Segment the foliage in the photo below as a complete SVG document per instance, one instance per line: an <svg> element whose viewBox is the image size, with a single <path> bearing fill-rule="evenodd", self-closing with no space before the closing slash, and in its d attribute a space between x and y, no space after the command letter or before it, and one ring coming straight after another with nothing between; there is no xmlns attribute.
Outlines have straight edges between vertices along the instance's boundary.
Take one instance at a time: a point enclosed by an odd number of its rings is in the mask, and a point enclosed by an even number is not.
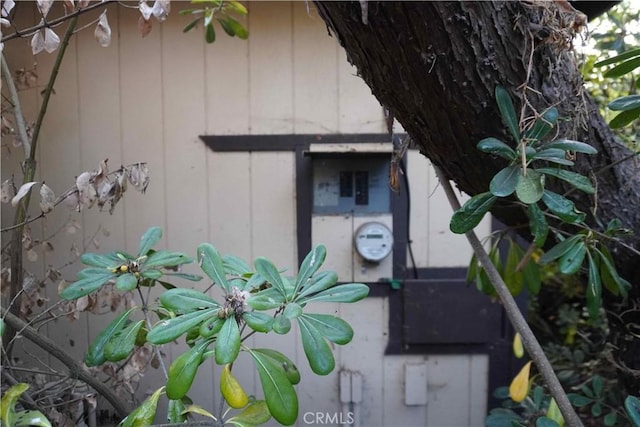
<svg viewBox="0 0 640 427"><path fill-rule="evenodd" d="M193 15L198 16L184 27L183 31L187 32L192 30L202 21L205 33L205 41L212 44L216 38L216 34L214 26L214 17L226 34L232 37L237 37L244 40L248 38L249 34L246 28L236 19L230 14L233 13L243 16L247 14L247 10L244 5L237 1L209 0L192 0L190 4L199 6L197 8L185 9L179 12L180 15Z"/></svg>
<svg viewBox="0 0 640 427"><path fill-rule="evenodd" d="M16 404L21 395L28 390L29 385L24 383L18 383L6 390L0 402L0 409L1 425L8 427L28 426L51 427L51 423L40 411L34 410L16 410Z"/></svg>
<svg viewBox="0 0 640 427"><path fill-rule="evenodd" d="M240 425L251 420L267 420L269 415L282 424L290 425L295 422L298 412L297 394L294 387L301 379L294 362L275 349L249 348L242 342L255 333L289 334L293 322L297 322L304 351L312 371L319 375L328 375L335 367L333 352L328 342L344 346L352 340L354 332L348 323L337 316L307 312L310 302L353 303L367 296L369 289L365 284L355 283L337 285L338 275L329 271L318 272L326 256L326 248L321 245L315 247L304 259L296 277L284 277L274 264L262 256L255 260L253 270L245 261L230 255L222 256L214 246L205 242L197 248L197 258L202 271L223 293L223 301L217 301L202 291L175 287L165 280L178 277L196 282L203 277L172 271L177 267L194 261L182 253L152 249L163 236L160 227L152 227L143 234L136 256L119 251L105 254L85 253L80 259L87 267L78 273L78 280L61 291L60 296L68 300L80 298L95 292L112 281L123 292L133 291L148 287L159 285L167 289L153 310L160 320L152 327L149 322L128 320L138 308L134 307L119 315L94 339L85 357L86 366L98 366L108 361L115 362L125 359L139 346L149 343L156 346L166 344L184 336L190 349L174 359L169 368L166 386L159 390L124 421L122 425L146 425L144 420L152 419L160 394L165 393L171 402L184 402L200 365L210 357L223 367L220 383L221 394L231 408L246 410L226 421ZM249 399L230 368L241 352L248 354L255 364L265 397L265 404Z"/></svg>
<svg viewBox="0 0 640 427"><path fill-rule="evenodd" d="M618 97L608 104L609 109L621 112L617 116L610 121L610 126L615 129L623 127L628 125L640 117L640 95L631 94L633 95ZM627 74L631 74L633 70L640 67L640 48L631 50L603 61L597 63L593 66L598 67L616 63L614 67L604 73L604 77L621 77ZM640 79L636 79L635 88L640 88Z"/></svg>

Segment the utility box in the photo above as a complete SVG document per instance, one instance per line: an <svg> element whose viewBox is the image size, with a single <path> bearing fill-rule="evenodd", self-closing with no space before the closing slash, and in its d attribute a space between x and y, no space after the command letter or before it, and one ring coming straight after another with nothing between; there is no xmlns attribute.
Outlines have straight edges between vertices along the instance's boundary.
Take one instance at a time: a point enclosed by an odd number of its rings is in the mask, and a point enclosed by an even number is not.
<svg viewBox="0 0 640 427"><path fill-rule="evenodd" d="M334 147L324 145L320 148L311 146L310 151L312 158L312 189L313 197L312 220L312 245L323 243L328 249L326 265L337 272L341 282L353 281L360 282L376 282L383 278L392 278L393 221L390 204L389 168L393 147L391 143L376 143Z"/></svg>

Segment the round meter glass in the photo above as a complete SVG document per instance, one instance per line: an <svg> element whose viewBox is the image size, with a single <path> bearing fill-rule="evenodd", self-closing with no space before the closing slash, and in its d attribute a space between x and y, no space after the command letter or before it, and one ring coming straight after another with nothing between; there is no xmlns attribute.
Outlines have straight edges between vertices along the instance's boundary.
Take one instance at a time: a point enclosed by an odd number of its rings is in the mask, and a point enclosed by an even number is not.
<svg viewBox="0 0 640 427"><path fill-rule="evenodd" d="M391 230L384 224L377 222L367 222L358 228L354 237L356 249L359 255L366 260L372 262L378 262L382 260L390 254L393 246L393 236Z"/></svg>

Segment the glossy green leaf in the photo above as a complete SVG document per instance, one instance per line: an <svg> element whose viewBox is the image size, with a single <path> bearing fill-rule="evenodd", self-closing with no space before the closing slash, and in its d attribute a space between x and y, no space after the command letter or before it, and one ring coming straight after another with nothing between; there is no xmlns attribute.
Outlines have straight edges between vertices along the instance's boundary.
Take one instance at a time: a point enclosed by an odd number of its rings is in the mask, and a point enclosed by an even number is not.
<svg viewBox="0 0 640 427"><path fill-rule="evenodd" d="M585 289L586 304L589 314L593 318L597 318L601 304L601 299L602 287L599 266L589 250L587 253L588 261L588 281L586 291Z"/></svg>
<svg viewBox="0 0 640 427"><path fill-rule="evenodd" d="M298 293L297 299L328 289L332 287L337 283L338 279L337 274L333 271L324 271L317 274L310 279L308 283L306 283L302 289L302 291Z"/></svg>
<svg viewBox="0 0 640 427"><path fill-rule="evenodd" d="M235 28L229 21L230 17L223 17L221 18L217 18L217 20L227 35L231 36L232 37L236 36L236 33Z"/></svg>
<svg viewBox="0 0 640 427"><path fill-rule="evenodd" d="M517 155L515 151L505 143L496 138L491 137L480 140L477 146L478 150L487 153L499 156L508 160L512 161L516 159Z"/></svg>
<svg viewBox="0 0 640 427"><path fill-rule="evenodd" d="M360 300L366 297L369 293L369 288L367 285L360 283L350 283L333 287L320 292L298 300L298 303L302 304L306 304L312 301L317 302L333 302L352 303Z"/></svg>
<svg viewBox="0 0 640 427"><path fill-rule="evenodd" d="M546 190L545 190L542 197L542 200L552 213L558 216L559 218L568 223L579 223L583 221L586 215L576 209L574 203L568 199L556 193Z"/></svg>
<svg viewBox="0 0 640 427"><path fill-rule="evenodd" d="M539 263L543 265L547 264L561 257L571 249L577 242L582 240L585 237L582 235L573 235L560 242L550 249L540 258Z"/></svg>
<svg viewBox="0 0 640 427"><path fill-rule="evenodd" d="M472 197L464 203L464 205L453 214L450 224L451 231L457 234L463 234L471 230L478 225L484 216L489 210L497 198L489 192L485 192Z"/></svg>
<svg viewBox="0 0 640 427"><path fill-rule="evenodd" d="M636 56L621 63L609 70L604 73L604 77L608 77L611 78L616 77L620 77L640 67L640 57Z"/></svg>
<svg viewBox="0 0 640 427"><path fill-rule="evenodd" d="M246 301L248 306L256 310L268 310L279 307L285 304L285 296L279 291L274 288L269 288L251 295Z"/></svg>
<svg viewBox="0 0 640 427"><path fill-rule="evenodd" d="M295 286L295 295L301 289L309 283L309 279L313 276L322 265L326 258L326 247L323 245L316 245L306 256L300 266L299 271L296 277Z"/></svg>
<svg viewBox="0 0 640 427"><path fill-rule="evenodd" d="M107 344L115 335L117 333L125 328L128 318L137 307L133 307L118 316L113 320L99 333L90 346L85 357L85 364L90 367L98 366L107 361L105 354L105 347Z"/></svg>
<svg viewBox="0 0 640 427"><path fill-rule="evenodd" d="M596 248L596 252L600 255L601 263L601 275L603 267L604 268L615 284L618 290L618 293L624 297L626 297L629 289L631 287L630 283L621 277L619 275L615 266L613 259L607 249L603 247L602 250Z"/></svg>
<svg viewBox="0 0 640 427"><path fill-rule="evenodd" d="M280 316L275 317L273 322L272 329L275 333L283 335L288 333L291 328L291 320L283 315L278 315Z"/></svg>
<svg viewBox="0 0 640 427"><path fill-rule="evenodd" d="M133 322L123 329L117 332L109 339L104 347L104 356L108 362L116 362L125 359L135 347L138 334L144 324L144 320L140 320L137 322Z"/></svg>
<svg viewBox="0 0 640 427"><path fill-rule="evenodd" d="M117 257L115 253L103 254L89 253L85 253L80 256L80 260L83 264L95 267L99 267L103 268L112 269L122 264L122 260Z"/></svg>
<svg viewBox="0 0 640 427"><path fill-rule="evenodd" d="M165 344L176 339L191 329L197 327L208 318L217 315L218 308L208 308L208 309L192 312L170 319L162 320L154 325L147 335L147 341L153 344Z"/></svg>
<svg viewBox="0 0 640 427"><path fill-rule="evenodd" d="M114 273L113 269L114 270L118 269L98 268L88 267L90 268L85 268L79 271L76 275L77 279L80 280L92 277L105 275Z"/></svg>
<svg viewBox="0 0 640 427"><path fill-rule="evenodd" d="M275 420L280 423L286 425L291 425L295 423L298 413L298 399L294 388L281 367L270 357L258 352L249 350L257 369L269 411Z"/></svg>
<svg viewBox="0 0 640 427"><path fill-rule="evenodd" d="M586 193L591 194L595 194L595 189L592 184L590 180L585 176L568 170L555 168L539 168L535 170L542 174L554 176L567 182Z"/></svg>
<svg viewBox="0 0 640 427"><path fill-rule="evenodd" d="M544 176L534 170L528 170L526 175L520 173L517 177L517 184L515 188L517 198L522 202L526 204L533 204L538 202L542 198L544 190Z"/></svg>
<svg viewBox="0 0 640 427"><path fill-rule="evenodd" d="M559 260L558 265L560 272L564 274L571 275L577 273L582 265L586 254L587 250L584 240L578 240Z"/></svg>
<svg viewBox="0 0 640 427"><path fill-rule="evenodd" d="M172 400L179 400L186 396L194 380L199 367L201 363L203 354L207 347L210 345L211 341L207 340L203 340L187 351L176 358L171 364L168 371L168 378L166 388L167 397Z"/></svg>
<svg viewBox="0 0 640 427"><path fill-rule="evenodd" d="M156 226L148 228L142 236L140 240L138 254L138 258L144 255L162 238L162 229Z"/></svg>
<svg viewBox="0 0 640 427"><path fill-rule="evenodd" d="M260 400L249 404L243 411L227 420L227 423L240 427L253 427L267 422L271 417L266 401Z"/></svg>
<svg viewBox="0 0 640 427"><path fill-rule="evenodd" d="M640 95L629 95L618 98L614 100L608 104L609 109L616 111L622 111L635 109L640 107Z"/></svg>
<svg viewBox="0 0 640 427"><path fill-rule="evenodd" d="M201 291L184 288L176 288L164 292L160 297L160 301L162 306L176 313L184 314L206 308L215 308L220 307L219 303Z"/></svg>
<svg viewBox="0 0 640 427"><path fill-rule="evenodd" d="M183 33L187 33L188 32L195 28L200 21L201 20L200 16L192 21L183 28Z"/></svg>
<svg viewBox="0 0 640 427"><path fill-rule="evenodd" d="M161 267L172 267L193 262L192 258L185 255L186 254L170 252L165 250L160 250L155 252L148 257L144 263L144 268Z"/></svg>
<svg viewBox="0 0 640 427"><path fill-rule="evenodd" d="M274 320L273 316L264 313L252 311L253 312L245 311L242 315L243 319L250 328L255 331L264 333L268 332L272 329Z"/></svg>
<svg viewBox="0 0 640 427"><path fill-rule="evenodd" d="M302 317L309 323L313 325L323 337L334 343L341 345L344 345L350 342L353 338L354 332L349 323L340 318L332 315L322 314L304 314Z"/></svg>
<svg viewBox="0 0 640 427"><path fill-rule="evenodd" d="M284 285L283 279L277 269L273 263L267 259L263 257L258 257L254 262L255 270L270 283L274 288L278 290L281 294L286 296L285 283Z"/></svg>
<svg viewBox="0 0 640 427"><path fill-rule="evenodd" d="M524 284L527 289L532 295L536 295L540 290L542 282L541 278L540 269L538 265L532 260L529 260L523 269L523 280Z"/></svg>
<svg viewBox="0 0 640 427"><path fill-rule="evenodd" d="M209 23L209 24L205 26L205 39L207 43L214 43L216 37L215 30L212 23Z"/></svg>
<svg viewBox="0 0 640 427"><path fill-rule="evenodd" d="M238 257L231 255L226 255L222 257L225 273L239 276L243 276L247 274L251 274L252 272L251 268L245 261Z"/></svg>
<svg viewBox="0 0 640 427"><path fill-rule="evenodd" d="M248 12L245 6L241 3L237 1L225 1L225 6L228 10L242 15L246 15Z"/></svg>
<svg viewBox="0 0 640 427"><path fill-rule="evenodd" d="M613 129L618 129L623 127L629 124L640 117L640 108L636 108L629 110L623 111L617 115L609 122L609 126Z"/></svg>
<svg viewBox="0 0 640 427"><path fill-rule="evenodd" d="M219 332L224 324L225 320L220 318L216 316L206 320L200 325L199 331L199 335L204 338L209 338L213 336Z"/></svg>
<svg viewBox="0 0 640 427"><path fill-rule="evenodd" d="M518 249L519 247L511 240L509 244L509 248L507 254L504 268L503 279L512 296L518 296L522 291L524 282L523 281L523 273L520 271L515 271L523 255Z"/></svg>
<svg viewBox="0 0 640 427"><path fill-rule="evenodd" d="M544 214L536 202L528 205L527 211L527 215L529 219L529 225L531 233L534 238L533 242L537 247L542 248L548 235L549 227Z"/></svg>
<svg viewBox="0 0 640 427"><path fill-rule="evenodd" d="M155 280L159 279L163 276L163 272L159 270L155 269L147 269L145 270L144 270L140 273L143 278L148 279Z"/></svg>
<svg viewBox="0 0 640 427"><path fill-rule="evenodd" d="M574 165L574 162L565 158L565 151L558 148L546 148L547 146L545 144L545 148L541 150L536 152L531 158L533 160L541 160L563 165L571 166Z"/></svg>
<svg viewBox="0 0 640 427"><path fill-rule="evenodd" d="M131 273L127 273L119 276L118 277L115 282L116 288L122 291L129 291L133 290L137 287L138 281L137 277L136 277Z"/></svg>
<svg viewBox="0 0 640 427"><path fill-rule="evenodd" d="M167 420L169 423L176 424L183 423L187 421L187 416L184 412L185 410L185 406L182 400L169 400L168 404L167 413Z"/></svg>
<svg viewBox="0 0 640 427"><path fill-rule="evenodd" d="M558 110L554 107L552 107L547 110L538 118L536 120L532 128L525 132L525 138L531 141L539 141L543 139L557 123L558 115Z"/></svg>
<svg viewBox="0 0 640 427"><path fill-rule="evenodd" d="M236 320L234 316L227 318L217 336L215 347L215 359L217 364L222 365L234 362L239 353L241 341L240 331Z"/></svg>
<svg viewBox="0 0 640 427"><path fill-rule="evenodd" d="M614 56L605 60L600 61L595 63L593 67L599 67L616 63L632 58L636 57L640 57L640 48L636 48L638 49L633 49Z"/></svg>
<svg viewBox="0 0 640 427"><path fill-rule="evenodd" d="M42 412L35 410L29 410L27 411L20 411L16 413L13 422L10 426L19 427L23 426L42 427L51 427L52 425L50 422Z"/></svg>
<svg viewBox="0 0 640 427"><path fill-rule="evenodd" d="M301 378L300 373L298 369L291 359L286 356L278 351L271 349L265 349L253 349L253 351L262 353L267 356L272 358L283 370L287 376L290 382L294 385L299 383Z"/></svg>
<svg viewBox="0 0 640 427"><path fill-rule="evenodd" d="M331 349L327 342L311 321L308 320L303 317L297 319L301 335L304 352L309 362L312 371L318 375L327 375L332 372L335 366L335 360Z"/></svg>
<svg viewBox="0 0 640 427"><path fill-rule="evenodd" d="M568 393L567 396L569 400L574 407L579 408L586 406L592 403L593 399L587 397L580 394L574 393Z"/></svg>
<svg viewBox="0 0 640 427"><path fill-rule="evenodd" d="M636 427L640 427L640 398L631 395L626 397L624 404L627 413L630 419L635 425Z"/></svg>
<svg viewBox="0 0 640 427"><path fill-rule="evenodd" d="M165 276L175 277L191 281L198 281L202 280L202 276L196 274L186 273L174 272L166 271L162 274Z"/></svg>
<svg viewBox="0 0 640 427"><path fill-rule="evenodd" d="M290 303L288 303L283 313L284 317L291 319L296 318L302 315L303 311L302 307L298 304L294 302Z"/></svg>
<svg viewBox="0 0 640 427"><path fill-rule="evenodd" d="M511 165L498 172L493 178L490 183L490 191L494 196L501 197L506 197L512 194L515 190L521 174L521 167L518 165Z"/></svg>
<svg viewBox="0 0 640 427"><path fill-rule="evenodd" d="M91 276L83 278L73 283L60 292L60 297L67 300L73 300L89 294L97 290L112 279L116 278L116 274L106 270L101 274L92 274Z"/></svg>
<svg viewBox="0 0 640 427"><path fill-rule="evenodd" d="M12 386L5 391L0 402L0 418L3 426L12 426L15 415L15 404L24 392L29 389L29 385L25 383L19 383Z"/></svg>
<svg viewBox="0 0 640 427"><path fill-rule="evenodd" d="M520 143L520 135L517 116L510 96L507 90L502 86L496 86L495 91L495 96L503 121L510 131L516 142Z"/></svg>
<svg viewBox="0 0 640 427"><path fill-rule="evenodd" d="M144 427L151 426L155 417L159 398L166 387L162 387L157 390L123 420L119 425L119 427Z"/></svg>
<svg viewBox="0 0 640 427"><path fill-rule="evenodd" d="M223 260L218 251L214 246L208 243L203 243L197 247L197 255L200 266L205 273L214 283L223 288L227 292L231 291L229 285L226 279L226 275Z"/></svg>
<svg viewBox="0 0 640 427"><path fill-rule="evenodd" d="M588 154L596 154L597 150L589 144L583 142L565 139L559 139L544 145L544 149L557 149L565 151L570 151L583 153Z"/></svg>

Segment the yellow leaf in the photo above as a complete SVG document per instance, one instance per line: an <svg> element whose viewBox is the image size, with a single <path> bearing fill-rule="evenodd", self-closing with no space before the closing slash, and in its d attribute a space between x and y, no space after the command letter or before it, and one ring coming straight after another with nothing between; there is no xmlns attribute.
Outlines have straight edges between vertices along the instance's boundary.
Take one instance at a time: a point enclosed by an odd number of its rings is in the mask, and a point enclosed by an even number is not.
<svg viewBox="0 0 640 427"><path fill-rule="evenodd" d="M514 335L513 344L513 352L516 358L522 358L524 355L524 350L522 342L521 336L518 332Z"/></svg>
<svg viewBox="0 0 640 427"><path fill-rule="evenodd" d="M197 405L191 405L187 407L186 407L182 414L186 414L193 413L201 415L217 420L217 418L212 414L203 408Z"/></svg>
<svg viewBox="0 0 640 427"><path fill-rule="evenodd" d="M237 409L242 408L248 404L248 396L232 373L231 374L230 364L226 364L223 368L220 379L220 389L223 396L231 408Z"/></svg>
<svg viewBox="0 0 640 427"><path fill-rule="evenodd" d="M525 364L521 370L516 376L511 383L509 389L509 395L512 400L516 402L522 402L526 397L528 393L529 389L529 377L530 373L531 361L530 361Z"/></svg>

